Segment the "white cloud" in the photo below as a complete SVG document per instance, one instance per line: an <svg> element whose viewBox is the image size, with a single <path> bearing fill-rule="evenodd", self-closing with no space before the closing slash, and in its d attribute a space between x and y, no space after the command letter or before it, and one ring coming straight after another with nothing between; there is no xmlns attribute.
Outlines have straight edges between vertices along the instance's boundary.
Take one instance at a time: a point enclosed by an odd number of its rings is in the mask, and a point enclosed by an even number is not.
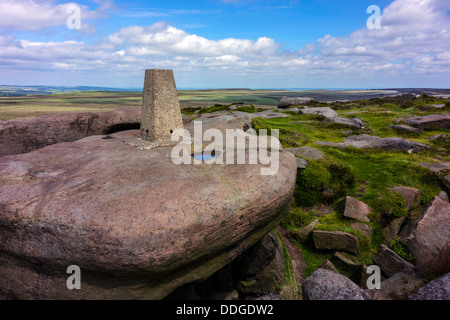
<svg viewBox="0 0 450 320"><path fill-rule="evenodd" d="M280 46L276 44L274 40L263 36L255 41L244 39L229 38L220 40L211 40L182 30L161 22L148 27L131 26L123 28L108 37L109 44L116 46L131 45L132 52L141 55L177 55L200 56L204 57L230 55L250 56L257 55L272 54L276 52Z"/></svg>
<svg viewBox="0 0 450 320"><path fill-rule="evenodd" d="M55 0L0 0L0 28L11 30L20 30L35 31L62 26L66 26L66 22L71 14L67 9L74 5L79 7L81 11L82 25L82 30L91 32L93 28L84 21L97 19L105 16L105 11L113 6L110 1L95 1L101 5L97 10L91 10L86 6L74 2L70 2L62 4L56 4Z"/></svg>
<svg viewBox="0 0 450 320"><path fill-rule="evenodd" d="M350 79L355 86L361 83L360 79L409 79L415 76L431 79L448 76L450 72L450 20L446 12L450 5L447 0L396 0L384 9L382 16L382 28L378 30L360 29L345 37L335 37L328 35L295 51L282 50L282 46L273 39L262 36L255 40L231 38L214 40L182 30L162 21L146 27L138 26L128 26L120 29L94 44L77 41L51 42L36 42L25 40L18 40L12 36L0 36L0 66L7 66L8 70L64 70L68 72L82 72L87 75L97 76L106 71L110 78L120 79L116 74L140 77L144 68L170 68L186 79L206 79L204 85L210 84L212 78L229 79L230 86L236 85L235 78L241 76L247 87L257 86L261 83L273 82L272 86L285 86L289 83L292 88L301 82L305 86L312 86L313 81L329 81L323 86L342 86L342 78ZM36 28L46 23L37 21ZM56 14L50 10L49 16Z"/></svg>

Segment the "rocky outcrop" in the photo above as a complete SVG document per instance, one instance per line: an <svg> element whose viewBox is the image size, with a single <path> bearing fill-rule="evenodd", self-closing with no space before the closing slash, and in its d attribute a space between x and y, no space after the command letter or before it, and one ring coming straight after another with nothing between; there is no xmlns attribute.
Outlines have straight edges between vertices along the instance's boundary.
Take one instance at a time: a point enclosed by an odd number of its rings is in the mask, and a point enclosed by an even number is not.
<svg viewBox="0 0 450 320"><path fill-rule="evenodd" d="M434 114L426 116L412 117L402 121L409 125L416 127L420 129L425 129L429 128L436 127L443 129L450 129L450 114Z"/></svg>
<svg viewBox="0 0 450 320"><path fill-rule="evenodd" d="M300 109L299 114L309 114L321 116L327 118L331 118L338 117L338 114L332 109L328 107L318 107L312 108L304 107Z"/></svg>
<svg viewBox="0 0 450 320"><path fill-rule="evenodd" d="M343 148L350 147L354 147L360 149L366 149L370 148L388 150L405 151L418 150L424 148L431 148L424 144L409 140L395 137L385 138L363 134L364 135L355 135L347 137L343 142L336 143L332 142L322 141L315 142L320 145L331 146Z"/></svg>
<svg viewBox="0 0 450 320"><path fill-rule="evenodd" d="M433 173L439 175L448 175L446 174L450 173L450 162L429 163L424 162L420 163L419 164L419 165L429 170Z"/></svg>
<svg viewBox="0 0 450 320"><path fill-rule="evenodd" d="M408 297L409 300L450 300L450 272L438 278L433 280L424 286L419 289L416 293Z"/></svg>
<svg viewBox="0 0 450 320"><path fill-rule="evenodd" d="M207 279L203 281L191 283L178 288L164 299L171 300L228 300L251 299L258 297L265 300L271 293L276 292L284 280L285 263L290 263L285 258L281 241L277 236L273 230L254 245L224 267Z"/></svg>
<svg viewBox="0 0 450 320"><path fill-rule="evenodd" d="M139 107L100 112L70 113L43 116L31 119L24 119L5 121L0 121L0 156L26 153L50 145L62 142L70 142L78 140L88 136L96 135L109 134L124 130L139 129L140 125L141 109Z"/></svg>
<svg viewBox="0 0 450 320"><path fill-rule="evenodd" d="M370 209L368 205L352 197L348 196L346 196L344 204L344 209L343 216L352 219L365 222L369 222L368 214L370 213Z"/></svg>
<svg viewBox="0 0 450 320"><path fill-rule="evenodd" d="M449 197L447 193L448 192L442 191L441 190L438 196L438 198L439 198L446 202L449 202Z"/></svg>
<svg viewBox="0 0 450 320"><path fill-rule="evenodd" d="M373 260L376 265L380 267L381 271L388 277L390 277L406 268L413 268L414 266L399 256L393 251L385 246L386 245L381 245L381 246L376 256L374 256Z"/></svg>
<svg viewBox="0 0 450 320"><path fill-rule="evenodd" d="M394 218L389 218L390 222L383 228L383 232L385 233L386 237L386 243L391 243L393 239L394 240L398 240L398 236L405 221L408 221L406 216L402 216L404 217Z"/></svg>
<svg viewBox="0 0 450 320"><path fill-rule="evenodd" d="M364 124L363 120L359 118L343 118L339 117L337 113L332 109L328 107L319 107L313 108L303 107L299 112L299 114L311 114L321 116L325 118L324 122L329 122L343 125L351 127L358 129L362 128Z"/></svg>
<svg viewBox="0 0 450 320"><path fill-rule="evenodd" d="M348 278L334 271L322 268L319 268L305 280L302 286L303 300L370 300L370 298L366 292Z"/></svg>
<svg viewBox="0 0 450 320"><path fill-rule="evenodd" d="M166 296L174 289L184 284L207 278L237 257L276 227L288 214L296 177L296 161L292 154L280 151L280 167L276 175L260 175L261 165L210 165L174 164L170 157L173 145L148 150L135 148L124 142L137 138L139 131L133 130L102 136L93 136L69 143L60 143L28 153L0 158L0 264L0 296L4 298L31 299L157 299ZM82 273L82 290L68 290L66 268L71 265L79 266ZM221 122L210 125L221 130L235 128ZM192 130L191 123L185 128Z"/></svg>
<svg viewBox="0 0 450 320"><path fill-rule="evenodd" d="M294 233L294 237L301 242L305 242L314 229L319 225L319 221L320 220L316 219L315 220L306 226Z"/></svg>
<svg viewBox="0 0 450 320"><path fill-rule="evenodd" d="M418 207L420 205L420 201L422 197L422 191L417 189L404 186L397 186L389 189L391 190L398 193L404 198L406 206L406 209L409 211L413 209Z"/></svg>
<svg viewBox="0 0 450 320"><path fill-rule="evenodd" d="M348 233L340 231L331 231L313 230L313 238L314 244L316 249L323 250L328 250L345 251L356 255L358 248L358 241L356 237Z"/></svg>
<svg viewBox="0 0 450 320"><path fill-rule="evenodd" d="M405 299L409 296L419 288L423 286L425 279L420 272L417 272L413 269L409 268L401 271L392 276L387 279L383 279L380 285L380 289L365 291L375 300L392 300Z"/></svg>
<svg viewBox="0 0 450 320"><path fill-rule="evenodd" d="M413 222L402 230L402 239L399 241L412 253L416 260L416 265L420 268L428 268L438 263L440 263L448 266L450 263L450 246L448 240L450 237L450 203L446 202L436 196L430 204L421 218Z"/></svg>
<svg viewBox="0 0 450 320"><path fill-rule="evenodd" d="M446 189L447 189L447 193L450 194L450 174L445 176L444 175L443 182Z"/></svg>
<svg viewBox="0 0 450 320"><path fill-rule="evenodd" d="M398 132L408 133L412 133L419 134L423 131L421 129L408 126L404 125L393 125L388 127Z"/></svg>
<svg viewBox="0 0 450 320"><path fill-rule="evenodd" d="M263 295L275 291L276 287L280 285L284 278L284 270L285 264L282 244L273 231L271 232L254 246L248 250L232 263L239 266L238 270L237 283L237 288L240 293L244 295Z"/></svg>
<svg viewBox="0 0 450 320"><path fill-rule="evenodd" d="M302 158L304 158L310 160L317 160L325 158L323 152L315 148L304 146L306 147L290 148L286 148L283 150L292 153L296 156Z"/></svg>
<svg viewBox="0 0 450 320"><path fill-rule="evenodd" d="M279 102L278 105L279 108L287 108L291 106L296 106L304 104L309 102L313 100L312 98L306 97L288 97L284 96L286 97L282 97Z"/></svg>
<svg viewBox="0 0 450 320"><path fill-rule="evenodd" d="M289 115L284 113L278 112L274 112L270 110L260 112L256 113L250 113L239 111L225 110L227 111L220 111L209 113L202 113L194 120L198 121L202 121L203 124L208 124L219 121L227 123L245 131L251 129L251 125L252 119L256 117L260 117L265 119L285 117L289 117Z"/></svg>
<svg viewBox="0 0 450 320"><path fill-rule="evenodd" d="M328 122L336 124L340 124L345 126L352 127L356 129L361 129L364 125L364 123L362 119L358 118L346 118L338 117L334 117L332 118L327 118L323 121L326 122Z"/></svg>
<svg viewBox="0 0 450 320"><path fill-rule="evenodd" d="M353 260L346 257L341 253L339 252L335 252L332 258L332 263L344 272L349 274L353 274L359 270L360 266L354 261Z"/></svg>
<svg viewBox="0 0 450 320"><path fill-rule="evenodd" d="M295 159L297 160L297 169L299 170L304 169L306 168L308 163L307 160L300 158Z"/></svg>
<svg viewBox="0 0 450 320"><path fill-rule="evenodd" d="M356 221L352 221L351 223L350 221L350 226L354 229L359 231L360 232L364 235L370 238L372 235L374 231L372 227L364 223L363 223Z"/></svg>

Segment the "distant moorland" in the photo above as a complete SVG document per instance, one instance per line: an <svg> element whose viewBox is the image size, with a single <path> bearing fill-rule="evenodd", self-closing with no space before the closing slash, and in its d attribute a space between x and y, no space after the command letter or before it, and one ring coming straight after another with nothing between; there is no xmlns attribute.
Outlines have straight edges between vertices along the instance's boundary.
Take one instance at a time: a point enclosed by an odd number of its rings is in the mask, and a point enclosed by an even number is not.
<svg viewBox="0 0 450 320"><path fill-rule="evenodd" d="M79 87L23 86L0 86L0 121L22 118L31 118L48 114L72 112L90 112L111 110L121 108L141 106L142 100L142 91L129 91L122 89L91 87ZM352 101L382 97L404 93L424 94L438 96L450 96L450 89L387 89L365 90L308 90L304 91L282 90L219 89L210 89L206 90L178 90L178 96L182 108L195 107L203 107L215 104L228 104L241 102L247 104L252 104L259 107L275 106L283 96L294 97L309 97L320 102L342 100L348 100Z"/></svg>

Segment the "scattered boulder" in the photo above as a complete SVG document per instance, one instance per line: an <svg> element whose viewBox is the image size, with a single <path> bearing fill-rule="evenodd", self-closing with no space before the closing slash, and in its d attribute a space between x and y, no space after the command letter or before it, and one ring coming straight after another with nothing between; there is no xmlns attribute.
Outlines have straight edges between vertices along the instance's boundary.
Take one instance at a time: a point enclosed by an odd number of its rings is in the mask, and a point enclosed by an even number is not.
<svg viewBox="0 0 450 320"><path fill-rule="evenodd" d="M438 196L438 198L439 198L447 202L449 202L449 197L447 193L448 192L442 191L441 190Z"/></svg>
<svg viewBox="0 0 450 320"><path fill-rule="evenodd" d="M379 148L385 150L407 151L416 150L424 148L431 148L424 144L413 141L395 137L385 138L363 134L364 135L355 135L347 137L343 142L337 143L325 141L317 141L316 143L320 145L332 146L337 147L343 148L350 147L354 147L359 149L374 148Z"/></svg>
<svg viewBox="0 0 450 320"><path fill-rule="evenodd" d="M420 219L411 223L402 233L402 239L399 241L412 253L416 260L416 265L422 268L427 268L438 263L450 265L450 247L449 243L450 235L450 203L446 202L436 196Z"/></svg>
<svg viewBox="0 0 450 320"><path fill-rule="evenodd" d="M393 125L388 128L390 128L396 131L401 132L410 133L414 133L418 134L422 132L422 130L418 128L410 127L412 126L400 125Z"/></svg>
<svg viewBox="0 0 450 320"><path fill-rule="evenodd" d="M420 205L420 201L422 197L422 191L418 189L408 187L404 186L397 186L389 189L391 190L400 194L401 194L405 201L406 205L406 209L409 211L413 209L418 207Z"/></svg>
<svg viewBox="0 0 450 320"><path fill-rule="evenodd" d="M250 114L252 118L257 117L259 117L265 119L278 118L282 118L289 117L290 115L285 113L279 112L274 112L270 110L266 110L268 111L264 111L256 113Z"/></svg>
<svg viewBox="0 0 450 320"><path fill-rule="evenodd" d="M338 124L340 124L358 129L361 129L364 125L364 123L362 119L358 118L351 118L333 117L329 117L324 120L324 122L328 122Z"/></svg>
<svg viewBox="0 0 450 320"><path fill-rule="evenodd" d="M386 245L381 245L378 253L373 258L374 263L379 266L383 273L388 277L390 277L406 268L413 268L413 265L402 258L393 251L385 246Z"/></svg>
<svg viewBox="0 0 450 320"><path fill-rule="evenodd" d="M386 279L382 280L380 289L369 290L365 291L375 300L392 300L405 299L423 285L425 280L421 273L417 272L413 269L405 269Z"/></svg>
<svg viewBox="0 0 450 320"><path fill-rule="evenodd" d="M357 272L360 268L360 266L354 261L346 257L341 253L339 252L335 252L332 259L333 264L339 268L341 270L346 273L353 274Z"/></svg>
<svg viewBox="0 0 450 320"><path fill-rule="evenodd" d="M327 260L319 267L321 268L329 270L334 272L339 273L339 272L336 268L331 261Z"/></svg>
<svg viewBox="0 0 450 320"><path fill-rule="evenodd" d="M447 190L447 194L448 192L450 195L450 175L446 175L445 177L444 175L443 181L444 185Z"/></svg>
<svg viewBox="0 0 450 320"><path fill-rule="evenodd" d="M277 106L280 108L287 108L291 106L296 106L300 105L313 101L313 98L305 97L288 97L284 96L286 97L282 97Z"/></svg>
<svg viewBox="0 0 450 320"><path fill-rule="evenodd" d="M332 250L343 251L348 252L353 254L357 254L358 246L358 241L356 237L348 233L340 231L331 231L313 230L313 237L315 248L321 250Z"/></svg>
<svg viewBox="0 0 450 320"><path fill-rule="evenodd" d="M408 297L409 300L450 300L450 272L438 278L433 280L424 286L419 289L416 293Z"/></svg>
<svg viewBox="0 0 450 320"><path fill-rule="evenodd" d="M372 227L364 223L359 222L355 221L351 221L353 222L350 222L350 226L354 229L359 231L364 235L370 238L372 236L373 232L374 231Z"/></svg>
<svg viewBox="0 0 450 320"><path fill-rule="evenodd" d="M383 232L385 233L386 237L386 242L391 244L392 240L397 240L400 230L407 219L406 215L402 217L392 219L388 225L383 228Z"/></svg>
<svg viewBox="0 0 450 320"><path fill-rule="evenodd" d="M314 221L309 224L298 231L294 233L295 237L301 242L302 242L306 241L308 237L314 229L319 224L319 220L317 219L314 220Z"/></svg>
<svg viewBox="0 0 450 320"><path fill-rule="evenodd" d="M425 129L433 127L437 127L443 129L450 129L450 114L445 113L447 114L434 114L426 116L413 117L403 120L403 122L409 125L416 127L420 129Z"/></svg>
<svg viewBox="0 0 450 320"><path fill-rule="evenodd" d="M301 158L297 158L297 169L305 169L308 163L307 160Z"/></svg>
<svg viewBox="0 0 450 320"><path fill-rule="evenodd" d="M30 152L50 145L65 142L70 142L94 135L104 135L126 130L136 129L140 129L141 107L128 108L101 112L69 113L41 116L33 119L20 119L0 122L0 156L19 154Z"/></svg>
<svg viewBox="0 0 450 320"><path fill-rule="evenodd" d="M296 114L296 116L299 112L301 110L297 107L290 107L288 108L278 108L272 109L273 111L288 112L292 112Z"/></svg>
<svg viewBox="0 0 450 320"><path fill-rule="evenodd" d="M338 117L338 116L337 112L332 109L328 107L318 107L312 108L304 107L300 109L299 114L310 114L322 116L326 118L333 118Z"/></svg>
<svg viewBox="0 0 450 320"><path fill-rule="evenodd" d="M303 300L370 300L369 295L361 288L345 276L331 270L320 268L306 278L302 286Z"/></svg>
<svg viewBox="0 0 450 320"><path fill-rule="evenodd" d="M364 123L362 119L358 118L342 118L338 116L337 112L332 109L328 107L317 107L313 108L303 107L299 112L299 114L311 114L321 116L325 118L324 122L329 122L337 124L341 124L359 129L363 127Z"/></svg>
<svg viewBox="0 0 450 320"><path fill-rule="evenodd" d="M344 216L355 220L366 222L370 222L370 218L369 220L368 215L370 213L370 209L368 205L352 197L348 196L346 196L345 200L343 217Z"/></svg>
<svg viewBox="0 0 450 320"><path fill-rule="evenodd" d="M432 172L438 175L448 175L446 174L450 173L450 162L431 163L421 162L423 163L419 163L419 165L426 168Z"/></svg>
<svg viewBox="0 0 450 320"><path fill-rule="evenodd" d="M298 157L303 158L310 160L316 160L323 159L324 157L324 153L316 148L310 147L304 146L306 147L290 148L286 148L282 150L287 151L294 154L294 155Z"/></svg>
<svg viewBox="0 0 450 320"><path fill-rule="evenodd" d="M429 104L431 105L426 105L426 107L437 108L444 108L445 106L445 104Z"/></svg>

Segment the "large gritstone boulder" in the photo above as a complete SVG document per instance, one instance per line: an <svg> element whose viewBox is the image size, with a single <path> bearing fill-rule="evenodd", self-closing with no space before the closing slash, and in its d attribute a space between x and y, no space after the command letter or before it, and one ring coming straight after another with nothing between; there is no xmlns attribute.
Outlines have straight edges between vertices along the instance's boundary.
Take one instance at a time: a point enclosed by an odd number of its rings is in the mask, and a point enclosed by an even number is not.
<svg viewBox="0 0 450 320"><path fill-rule="evenodd" d="M296 178L297 159L291 153L279 151L279 168L273 174L262 175L260 169L268 166L259 161L254 164L175 164L170 157L175 144L149 148L138 148L128 141L138 140L139 130L130 130L107 135L92 136L74 142L57 144L24 154L0 157L0 298L33 299L161 299L183 284L207 278L230 262L275 228L288 214ZM74 264L81 269L81 289L69 290L66 284L69 276L66 269ZM220 121L209 126L223 132L234 127ZM192 132L193 124L185 127Z"/></svg>

